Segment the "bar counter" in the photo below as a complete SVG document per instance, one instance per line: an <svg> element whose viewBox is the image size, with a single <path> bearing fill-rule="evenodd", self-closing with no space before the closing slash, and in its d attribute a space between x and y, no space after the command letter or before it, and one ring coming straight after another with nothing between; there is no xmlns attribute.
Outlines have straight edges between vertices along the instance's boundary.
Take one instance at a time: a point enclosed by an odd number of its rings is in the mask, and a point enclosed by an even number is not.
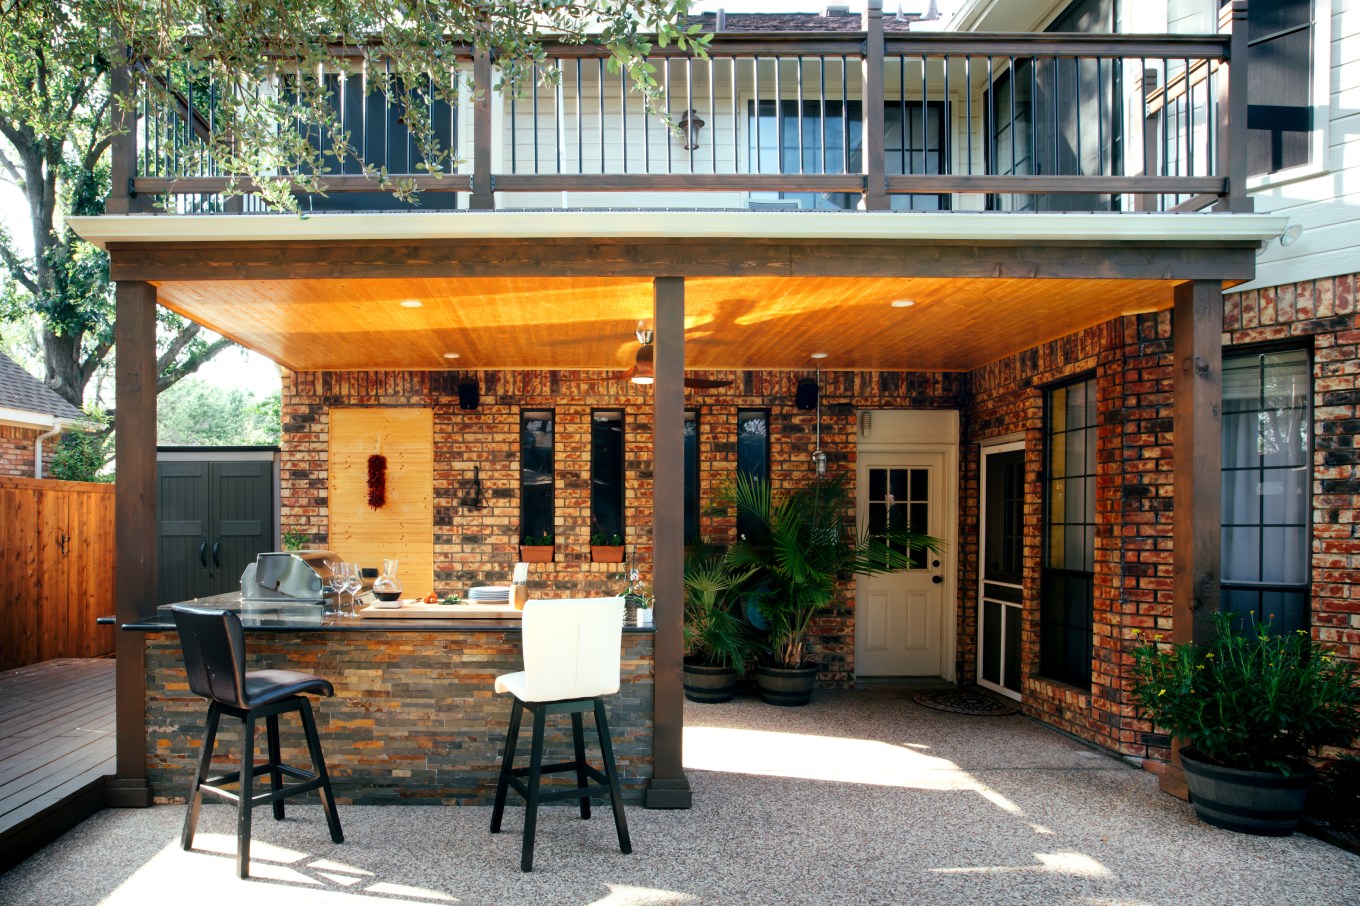
<svg viewBox="0 0 1360 906"><path fill-rule="evenodd" d="M345 803L491 804L510 710L510 696L494 694L494 677L522 669L519 619L393 619L326 616L318 604L242 604L238 592L184 603L239 612L247 635L248 669L277 668L302 670L328 679L337 690L333 698L313 699L322 746L338 800ZM147 776L157 801L183 799L199 752L208 703L189 691L173 620L166 604L151 619L122 625L124 630L145 633ZM624 626L620 693L605 700L626 799L638 802L653 771L654 629ZM239 721L222 721L213 770L231 771L239 758ZM286 761L306 766L306 751L296 719L280 721ZM569 723L564 722L552 744L570 749Z"/></svg>

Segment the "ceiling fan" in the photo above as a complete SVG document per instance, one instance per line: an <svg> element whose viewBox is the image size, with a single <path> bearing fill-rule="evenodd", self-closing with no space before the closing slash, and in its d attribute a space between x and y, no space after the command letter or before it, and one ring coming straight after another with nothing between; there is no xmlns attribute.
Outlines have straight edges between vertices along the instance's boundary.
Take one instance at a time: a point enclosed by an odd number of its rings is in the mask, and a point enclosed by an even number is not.
<svg viewBox="0 0 1360 906"><path fill-rule="evenodd" d="M641 345L635 353L633 366L624 372L595 380L629 381L640 384L652 384L654 380L654 330L640 327L636 331L636 337ZM684 377L684 387L692 389L715 389L730 386L733 381L729 381Z"/></svg>

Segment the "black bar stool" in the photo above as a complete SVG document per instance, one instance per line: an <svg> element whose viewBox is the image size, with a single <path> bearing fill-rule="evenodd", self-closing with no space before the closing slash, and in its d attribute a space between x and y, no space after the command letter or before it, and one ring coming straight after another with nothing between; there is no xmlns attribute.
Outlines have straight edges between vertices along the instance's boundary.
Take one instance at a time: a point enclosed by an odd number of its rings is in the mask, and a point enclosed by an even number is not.
<svg viewBox="0 0 1360 906"><path fill-rule="evenodd" d="M621 853L630 854L632 849L602 696L617 693L620 687L621 640L624 600L618 598L530 601L524 608L522 638L525 671L497 677L495 691L511 693L514 698L500 772L490 830L499 833L509 786L526 800L521 859L522 872L532 871L538 805L543 802L577 799L582 820L591 818L591 793L607 794L612 807ZM571 714L574 760L544 766L543 759L546 717L551 714ZM530 710L534 718L530 766L514 768L514 757L524 709ZM603 773L586 761L582 713L593 712L602 755ZM542 774L575 772L576 787L545 792L539 788Z"/></svg>
<svg viewBox="0 0 1360 906"><path fill-rule="evenodd" d="M319 789L333 843L343 843L343 836L309 701L302 693L333 696L333 685L322 677L291 670L246 670L244 634L239 617L230 611L177 606L172 609L184 656L190 690L210 700L201 756L188 797L188 807L181 839L182 849L191 850L204 792L238 803L237 836L237 872L240 878L248 878L252 808L269 803L276 821L285 819L283 798ZM243 720L241 770L216 777L208 777L220 717L224 714ZM299 713L313 766L313 773L281 763L278 716L291 710ZM254 764L255 722L262 717L266 720L268 763ZM269 774L270 793L254 794L254 777ZM304 781L284 787L283 775ZM233 783L239 784L239 793L222 788Z"/></svg>

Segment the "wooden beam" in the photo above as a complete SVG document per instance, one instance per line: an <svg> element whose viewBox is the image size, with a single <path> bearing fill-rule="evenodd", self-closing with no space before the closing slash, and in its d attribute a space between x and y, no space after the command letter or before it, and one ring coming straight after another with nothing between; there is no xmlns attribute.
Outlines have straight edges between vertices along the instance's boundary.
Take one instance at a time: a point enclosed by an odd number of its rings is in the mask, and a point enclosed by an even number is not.
<svg viewBox="0 0 1360 906"><path fill-rule="evenodd" d="M1221 429L1223 304L1221 285L1213 281L1192 281L1175 286L1173 309L1174 367L1174 531L1173 540L1174 586L1172 639L1177 642L1209 640L1212 630L1212 617L1219 609L1221 506Z"/></svg>
<svg viewBox="0 0 1360 906"><path fill-rule="evenodd" d="M1044 244L906 240L901 241L732 239L534 239L514 240L453 239L404 241L255 243L241 242L160 243L109 243L112 279L119 281L253 280L552 276L563 277L649 277L657 273L697 276L813 276L1133 279L1242 281L1254 278L1256 244L1058 243Z"/></svg>
<svg viewBox="0 0 1360 906"><path fill-rule="evenodd" d="M862 149L864 184L859 207L864 210L881 211L890 209L891 201L886 191L885 170L885 101L884 30L882 0L868 0L862 15L862 24L866 34L861 66L863 136Z"/></svg>
<svg viewBox="0 0 1360 906"><path fill-rule="evenodd" d="M142 282L118 282L116 289L115 341L117 346L115 385L117 408L115 431L116 478L115 507L115 609L117 624L139 622L155 610L157 569L156 448L156 287ZM151 805L151 792L146 775L144 633L115 630L117 773L105 786L106 806L145 807Z"/></svg>
<svg viewBox="0 0 1360 906"><path fill-rule="evenodd" d="M683 770L683 639L684 389L684 279L680 277L657 277L654 282L653 326L655 331L653 450L653 589L658 605L654 644L654 741L653 774L646 793L646 806L656 808L689 808L693 798Z"/></svg>

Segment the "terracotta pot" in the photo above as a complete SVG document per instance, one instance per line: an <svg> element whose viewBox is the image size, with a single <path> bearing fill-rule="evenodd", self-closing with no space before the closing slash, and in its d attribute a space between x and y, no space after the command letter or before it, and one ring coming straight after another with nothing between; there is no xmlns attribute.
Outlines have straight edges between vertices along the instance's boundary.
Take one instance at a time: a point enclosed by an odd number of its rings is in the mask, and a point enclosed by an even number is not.
<svg viewBox="0 0 1360 906"><path fill-rule="evenodd" d="M544 563L553 562L555 547L551 545L520 545L520 562Z"/></svg>
<svg viewBox="0 0 1360 906"><path fill-rule="evenodd" d="M1298 765L1296 771L1288 776L1272 771L1257 771L1232 768L1201 761L1194 749L1182 749L1180 755L1193 807L1201 820L1215 826L1247 834L1270 836L1288 836L1293 833L1302 814L1308 793L1316 777L1316 771L1305 765Z"/></svg>
<svg viewBox="0 0 1360 906"><path fill-rule="evenodd" d="M594 563L622 563L624 559L625 548L621 545L591 545L591 558Z"/></svg>

